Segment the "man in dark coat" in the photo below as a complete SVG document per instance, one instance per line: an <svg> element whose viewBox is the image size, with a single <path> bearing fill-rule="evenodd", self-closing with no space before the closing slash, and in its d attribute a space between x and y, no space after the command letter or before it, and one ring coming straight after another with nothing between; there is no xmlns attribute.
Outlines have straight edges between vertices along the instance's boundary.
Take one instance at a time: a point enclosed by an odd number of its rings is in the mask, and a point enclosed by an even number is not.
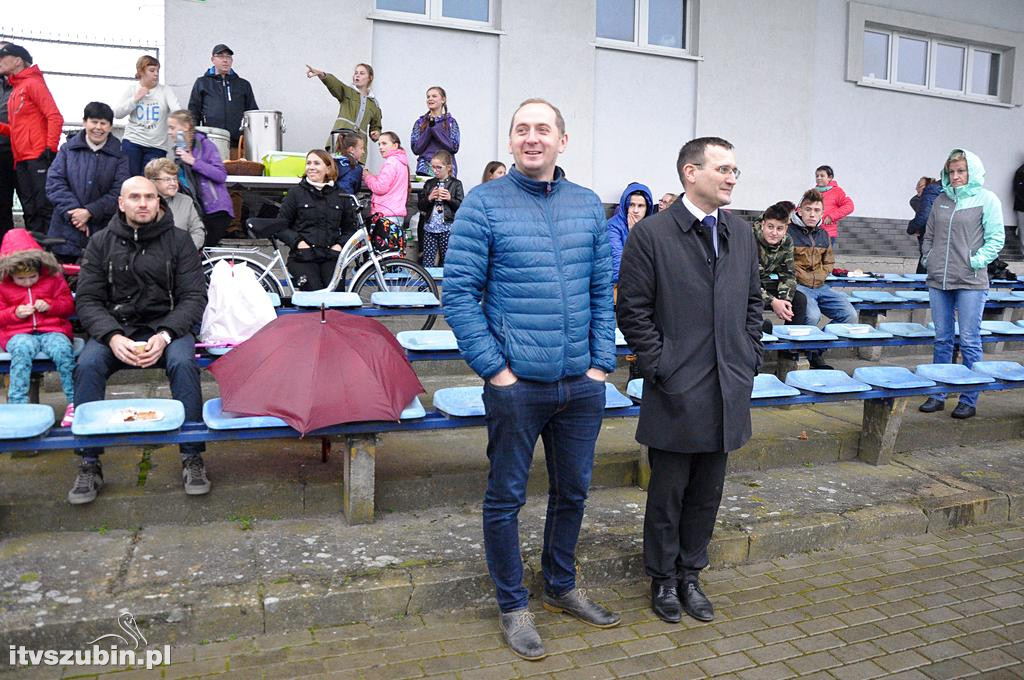
<svg viewBox="0 0 1024 680"><path fill-rule="evenodd" d="M617 313L619 327L634 352L645 383L636 439L648 447L651 473L644 525L644 556L646 573L652 578L652 610L665 621L679 622L683 611L704 622L713 619L713 607L699 586L699 572L708 565L708 548L722 494L728 452L742 446L751 435L750 395L761 358L762 309L756 244L750 224L719 208L728 204L739 174L731 144L719 137L693 139L682 147L676 165L686 193L667 209L643 220L634 228L622 254Z"/></svg>
<svg viewBox="0 0 1024 680"><path fill-rule="evenodd" d="M188 110L193 114L196 124L224 129L229 132L232 151L231 159L236 157L242 119L245 111L258 109L251 85L246 79L239 77L233 69L233 52L227 45L219 44L213 47L211 59L212 65L203 75L196 79L188 103Z"/></svg>
<svg viewBox="0 0 1024 680"><path fill-rule="evenodd" d="M80 256L89 237L105 227L117 211L117 203L122 184L129 176L128 158L122 153L120 141L111 133L114 115L110 106L101 102L91 102L84 108L83 131L70 137L58 153L48 172L46 183L47 197L54 207L50 222L48 236L62 238L68 241L54 247L54 252L65 261L74 261Z"/></svg>
<svg viewBox="0 0 1024 680"><path fill-rule="evenodd" d="M76 311L90 338L78 361L74 375L76 405L104 399L107 378L122 367L165 367L174 399L183 402L186 421L202 421L202 401L192 328L201 321L207 299L206 286L200 256L186 231L174 227L173 216L159 197L154 183L142 177L133 177L123 183L118 202L120 211L105 228L90 239L83 254L76 296ZM99 458L101 447L75 450L82 458L78 477L67 498L73 505L94 501L103 481ZM202 495L210 489L201 455L206 446L202 443L181 444L184 489L188 495Z"/></svg>

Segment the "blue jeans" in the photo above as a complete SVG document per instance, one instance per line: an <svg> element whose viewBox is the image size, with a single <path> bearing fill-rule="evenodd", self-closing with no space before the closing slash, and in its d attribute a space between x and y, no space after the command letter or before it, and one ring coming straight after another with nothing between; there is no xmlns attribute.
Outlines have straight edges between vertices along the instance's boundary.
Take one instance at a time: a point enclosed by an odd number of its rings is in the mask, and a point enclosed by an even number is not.
<svg viewBox="0 0 1024 680"><path fill-rule="evenodd" d="M798 285L797 290L804 294L807 300L806 313L806 325L817 325L823 313L833 322L840 323L856 323L859 315L845 295L834 290L827 283L815 288L810 288L803 285Z"/></svg>
<svg viewBox="0 0 1024 680"><path fill-rule="evenodd" d="M74 403L73 372L75 365L72 343L63 333L51 332L49 333L22 333L12 336L6 346L6 351L11 354L8 397L8 403L27 403L31 376L32 359L41 351L46 353L53 361L58 371L65 396L68 403Z"/></svg>
<svg viewBox="0 0 1024 680"><path fill-rule="evenodd" d="M930 304L936 335L933 353L933 363L952 363L955 338L954 311L960 329L959 342L963 365L969 368L983 357L980 329L988 290L955 289L945 290L929 287ZM959 402L974 408L978 398L978 391L960 393ZM934 399L945 400L946 394L934 394Z"/></svg>
<svg viewBox="0 0 1024 680"><path fill-rule="evenodd" d="M150 147L137 144L125 139L121 141L121 147L123 152L128 159L130 176L142 176L144 173L144 168L147 163L154 159L167 157L167 150L163 148Z"/></svg>
<svg viewBox="0 0 1024 680"><path fill-rule="evenodd" d="M164 367L169 380L173 398L183 403L186 422L202 422L202 398L198 365L195 359L195 339L190 333L173 340L154 367ZM90 338L78 359L74 374L76 408L83 404L104 399L107 379L114 373L128 366L115 357L109 345ZM182 459L202 453L205 449L205 443L183 443L179 447ZM96 459L103 452L103 448L79 448L76 453L86 459ZM132 340L147 341L151 334L144 330L133 334Z"/></svg>
<svg viewBox="0 0 1024 680"><path fill-rule="evenodd" d="M523 585L523 569L519 537L518 514L526 499L526 490L534 449L538 436L543 440L549 485L541 564L546 590L557 597L575 588L575 550L592 473L595 444L601 425L605 401L605 384L579 375L551 383L540 383L521 379L509 387L496 387L486 382L483 395L488 433L487 453L490 469L483 507L483 528L487 566L496 587L497 602L502 613L528 607L528 591Z"/></svg>

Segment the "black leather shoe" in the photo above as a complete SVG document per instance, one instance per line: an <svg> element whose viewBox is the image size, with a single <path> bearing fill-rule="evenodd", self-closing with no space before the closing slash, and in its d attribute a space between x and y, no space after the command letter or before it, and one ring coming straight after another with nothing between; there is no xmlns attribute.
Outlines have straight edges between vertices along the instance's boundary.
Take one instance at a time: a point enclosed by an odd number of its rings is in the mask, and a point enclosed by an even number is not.
<svg viewBox="0 0 1024 680"><path fill-rule="evenodd" d="M545 590L542 597L544 609L556 613L566 613L590 625L601 628L610 628L618 625L621 620L620 615L609 610L587 596L583 589L576 588L559 597L550 594Z"/></svg>
<svg viewBox="0 0 1024 680"><path fill-rule="evenodd" d="M929 397L926 401L919 406L918 411L926 413L931 413L944 410L945 406L945 401L930 397Z"/></svg>
<svg viewBox="0 0 1024 680"><path fill-rule="evenodd" d="M651 588L652 595L651 603L653 612L662 620L669 623L680 623L682 614L682 607L675 584L658 585L653 582Z"/></svg>
<svg viewBox="0 0 1024 680"><path fill-rule="evenodd" d="M967 419L976 416L976 409L963 403L958 403L951 413L951 417L957 419Z"/></svg>
<svg viewBox="0 0 1024 680"><path fill-rule="evenodd" d="M808 356L809 364L811 369L820 370L834 370L834 366L825 363L820 354L814 353L809 353Z"/></svg>
<svg viewBox="0 0 1024 680"><path fill-rule="evenodd" d="M702 591L698 582L690 581L686 581L681 584L680 590L682 594L680 598L684 610L688 615L700 621L707 622L714 620L714 609L712 604Z"/></svg>

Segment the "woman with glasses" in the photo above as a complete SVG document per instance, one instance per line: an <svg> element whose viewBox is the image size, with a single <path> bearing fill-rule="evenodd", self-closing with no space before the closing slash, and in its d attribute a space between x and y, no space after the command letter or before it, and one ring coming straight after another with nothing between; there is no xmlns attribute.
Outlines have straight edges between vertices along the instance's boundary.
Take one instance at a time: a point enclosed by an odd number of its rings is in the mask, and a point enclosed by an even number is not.
<svg viewBox="0 0 1024 680"><path fill-rule="evenodd" d="M203 248L206 235L206 230L191 197L179 192L179 184L176 165L169 158L160 158L149 161L144 168L144 176L155 183L159 195L165 202L172 212L175 226L187 232L198 250Z"/></svg>

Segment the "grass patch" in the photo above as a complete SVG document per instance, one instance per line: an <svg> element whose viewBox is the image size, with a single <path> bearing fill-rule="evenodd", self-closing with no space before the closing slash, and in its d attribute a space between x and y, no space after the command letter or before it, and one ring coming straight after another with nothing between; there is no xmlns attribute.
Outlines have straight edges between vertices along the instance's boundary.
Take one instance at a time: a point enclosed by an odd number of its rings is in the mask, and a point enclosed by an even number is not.
<svg viewBox="0 0 1024 680"><path fill-rule="evenodd" d="M252 530L255 522L255 517L248 515L236 515L229 516L229 521L235 522L241 531L247 531Z"/></svg>
<svg viewBox="0 0 1024 680"><path fill-rule="evenodd" d="M154 447L143 447L141 454L141 458L138 465L138 475L137 486L141 487L144 486L148 478L148 475L152 468L152 464L151 457Z"/></svg>

